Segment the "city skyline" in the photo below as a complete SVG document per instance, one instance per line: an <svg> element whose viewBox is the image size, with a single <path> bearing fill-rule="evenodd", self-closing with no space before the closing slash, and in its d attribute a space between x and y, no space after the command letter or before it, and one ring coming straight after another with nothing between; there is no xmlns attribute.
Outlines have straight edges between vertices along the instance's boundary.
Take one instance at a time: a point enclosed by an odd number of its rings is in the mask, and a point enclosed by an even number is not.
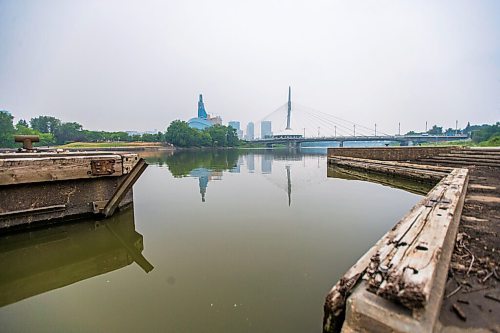
<svg viewBox="0 0 500 333"><path fill-rule="evenodd" d="M43 115L52 115L62 120L80 122L85 129L146 131L155 128L164 130L174 119L189 119L196 108L196 98L200 91L210 97L210 109L227 119L258 123L286 101L288 85L294 87L294 100L315 109L370 127L376 122L381 131L396 133L401 122L401 132L424 130L425 123L454 128L457 119L461 128L468 124L494 123L499 120L500 108L500 23L496 18L500 4L486 1L468 2L464 1L420 2L416 3L342 2L317 1L313 3L287 2L285 6L258 0L241 6L226 0L183 2L178 1L141 3L132 1L90 1L61 3L54 0L26 3L4 0L0 4L0 41L3 51L0 55L0 108L10 111L18 120Z"/></svg>

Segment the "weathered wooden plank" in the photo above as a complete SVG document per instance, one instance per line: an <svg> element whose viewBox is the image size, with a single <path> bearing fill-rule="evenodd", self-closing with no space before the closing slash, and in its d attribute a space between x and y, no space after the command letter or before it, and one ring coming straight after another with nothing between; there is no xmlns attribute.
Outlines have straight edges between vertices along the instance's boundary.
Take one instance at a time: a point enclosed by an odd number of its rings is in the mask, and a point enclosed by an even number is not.
<svg viewBox="0 0 500 333"><path fill-rule="evenodd" d="M377 284L372 281L381 282L376 293L386 298L395 300L411 309L423 307L427 302L434 278L442 247L446 238L449 226L452 221L461 197L464 192L467 181L467 169L456 169L436 187L434 192L440 191L438 199L431 207L425 207L429 211L419 216L419 220L404 236L399 243L394 243L393 254L389 261L383 261L384 268L379 267L379 271L388 270L381 276L372 274L367 277L370 281L372 288Z"/></svg>
<svg viewBox="0 0 500 333"><path fill-rule="evenodd" d="M370 167L374 170L377 169L384 170L382 169L388 170L392 169L397 170L405 170L411 173L419 172L425 174L432 174L445 175L451 172L452 168L441 169L441 167L437 167L440 169L429 168L429 166L422 165L421 169L420 165L401 163L403 164L399 165L395 162L391 162L381 161L385 163L375 162L370 160L356 159L351 158L347 159L343 158L330 158L329 161L330 163L342 165L359 165L365 167Z"/></svg>
<svg viewBox="0 0 500 333"><path fill-rule="evenodd" d="M20 152L4 153L0 153L0 159L21 158L30 158L53 157L69 157L80 156L101 155L107 155L118 154L117 152L107 151L66 151L60 152L52 151L48 152L40 151L35 152Z"/></svg>
<svg viewBox="0 0 500 333"><path fill-rule="evenodd" d="M147 167L147 163L141 158L125 177L111 197L106 205L103 210L104 215L107 217L112 215L125 195L126 195L133 185L144 171Z"/></svg>
<svg viewBox="0 0 500 333"><path fill-rule="evenodd" d="M375 268L368 272L372 276L368 279L371 292L377 292L378 288L391 288L391 284L387 285L387 276L390 269L406 255L407 249L421 231L433 207L441 198L445 190L444 184L438 184L432 189L421 204L417 205L414 214L406 217L408 220L406 224L406 228L401 230L399 234L395 236L393 240L382 247L379 252L379 262L374 264Z"/></svg>
<svg viewBox="0 0 500 333"><path fill-rule="evenodd" d="M0 159L0 185L8 185L63 180L92 178L104 176L120 176L123 174L122 163L122 159L120 155L110 154L112 155L65 156L67 157L44 157L14 158ZM96 174L96 167L92 168L93 161L98 162L109 161L106 167L109 172Z"/></svg>
<svg viewBox="0 0 500 333"><path fill-rule="evenodd" d="M479 157L471 157L470 155L456 156L452 156L438 155L430 158L430 159L444 161L451 161L472 162L478 162L487 163L498 164L500 163L500 159L498 158L488 158L483 156Z"/></svg>
<svg viewBox="0 0 500 333"><path fill-rule="evenodd" d="M412 168L403 167L373 163L370 161L365 162L332 158L328 161L337 165L350 167L373 172L379 172L387 174L400 175L398 176L407 177L413 179L419 179L425 181L436 182L445 177L447 173L429 170Z"/></svg>
<svg viewBox="0 0 500 333"><path fill-rule="evenodd" d="M476 202L487 203L500 204L500 197L491 196L481 195L471 195L466 198L466 202Z"/></svg>
<svg viewBox="0 0 500 333"><path fill-rule="evenodd" d="M468 187L469 190L473 190L493 192L497 190L497 187L495 186L484 185L478 184L469 184Z"/></svg>
<svg viewBox="0 0 500 333"><path fill-rule="evenodd" d="M359 158L349 157L339 156L341 157L333 156L328 159L337 160L347 161L360 162L369 164L380 165L384 165L398 167L404 167L409 169L434 171L448 173L454 169L449 167L427 165L410 163L395 161L375 160Z"/></svg>
<svg viewBox="0 0 500 333"><path fill-rule="evenodd" d="M472 161L446 160L442 160L431 158L424 158L426 159L421 159L419 160L420 162L433 163L448 164L453 165L474 166L473 165L481 166L500 167L500 163L496 162L497 163L484 162L476 160L477 161Z"/></svg>
<svg viewBox="0 0 500 333"><path fill-rule="evenodd" d="M465 154L461 153L457 154L452 152L453 153L447 154L440 154L434 157L446 158L450 158L469 159L479 159L483 160L483 159L495 161L499 161L500 159L500 153L494 154L471 154L473 153Z"/></svg>
<svg viewBox="0 0 500 333"><path fill-rule="evenodd" d="M416 205L402 218L395 224L393 228L389 231L356 262L342 277L333 287L327 295L324 306L324 312L323 327L325 332L333 332L338 330L342 326L345 308L345 302L351 291L356 285L367 271L375 272L382 256L386 254L380 252L381 248L389 244L394 244L395 240L399 239L410 227L413 222L421 213L427 199L425 197Z"/></svg>
<svg viewBox="0 0 500 333"><path fill-rule="evenodd" d="M361 278L367 281L368 289L384 297L402 304L411 309L415 309L424 306L429 298L430 291L433 284L440 256L445 240L451 237L448 230L456 230L455 226L449 229L450 223L458 223L458 219L454 217L455 212L462 207L468 178L468 169L444 169L420 168L420 165L406 165L406 167L398 167L403 163L383 161L380 163L340 157L342 158L328 158L336 164L349 167L393 173L397 172L412 175L420 173L427 177L436 177L440 174L442 180L390 231L379 240L340 280L332 289L328 295L325 303L324 332L333 332L341 327L345 309L345 302L351 291ZM448 174L443 170L453 170Z"/></svg>

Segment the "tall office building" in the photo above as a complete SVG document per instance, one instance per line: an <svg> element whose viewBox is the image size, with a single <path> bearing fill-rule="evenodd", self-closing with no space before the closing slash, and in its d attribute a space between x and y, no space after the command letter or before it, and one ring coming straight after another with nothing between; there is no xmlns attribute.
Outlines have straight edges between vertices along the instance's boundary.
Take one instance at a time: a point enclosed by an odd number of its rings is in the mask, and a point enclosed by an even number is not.
<svg viewBox="0 0 500 333"><path fill-rule="evenodd" d="M246 158L247 168L250 173L253 173L255 169L255 155L253 154L249 154L245 156L247 157Z"/></svg>
<svg viewBox="0 0 500 333"><path fill-rule="evenodd" d="M245 139L248 140L254 140L254 124L253 122L249 122L246 129L246 134Z"/></svg>
<svg viewBox="0 0 500 333"><path fill-rule="evenodd" d="M272 172L273 155L269 154L263 154L265 155L261 155L261 172L264 174L271 174Z"/></svg>
<svg viewBox="0 0 500 333"><path fill-rule="evenodd" d="M262 121L261 124L261 137L262 139L267 138L272 136L272 126L271 121Z"/></svg>
<svg viewBox="0 0 500 333"><path fill-rule="evenodd" d="M228 122L228 126L229 126L237 130L237 131L240 130L240 122L238 121L230 121Z"/></svg>
<svg viewBox="0 0 500 333"><path fill-rule="evenodd" d="M238 121L230 121L229 123L228 121L228 126L229 126L235 129L239 139L242 139L243 133L243 132L240 128L240 122Z"/></svg>

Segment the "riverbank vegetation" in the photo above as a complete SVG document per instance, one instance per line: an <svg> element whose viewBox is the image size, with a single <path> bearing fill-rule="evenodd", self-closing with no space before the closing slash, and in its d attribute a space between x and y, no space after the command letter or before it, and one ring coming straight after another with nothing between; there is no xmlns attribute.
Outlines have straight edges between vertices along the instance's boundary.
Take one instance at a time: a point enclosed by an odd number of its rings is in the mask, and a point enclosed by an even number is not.
<svg viewBox="0 0 500 333"><path fill-rule="evenodd" d="M447 130L443 130L443 128L436 125L432 126L426 133L430 135L448 135L465 134L469 136L470 140L466 141L453 141L434 143L428 143L425 145L440 146L453 146L482 147L500 147L500 121L495 124L491 125L486 124L480 125L471 125L469 122L464 129L456 129L448 128ZM423 134L412 131L405 134L410 135Z"/></svg>
<svg viewBox="0 0 500 333"><path fill-rule="evenodd" d="M35 146L44 146L65 145L64 148L111 147L126 146L136 142L145 143L169 143L181 148L200 147L228 147L251 148L263 148L263 144L238 140L236 130L231 127L222 125L215 125L203 130L190 128L186 121L176 120L171 123L165 132L149 133L141 133L120 131L114 132L85 130L82 125L76 122L64 122L52 116L40 116L32 118L28 121L21 119L14 126L14 118L9 112L0 110L0 148L8 148L15 147L13 135L39 135L40 141ZM463 129L444 129L434 124L427 133L431 135L453 135L457 133L470 135L471 140L466 142L462 141L442 143L436 145L443 145L490 146L500 146L500 121L492 125L468 125ZM422 134L411 131L406 135ZM66 146L71 143L75 146Z"/></svg>
<svg viewBox="0 0 500 333"><path fill-rule="evenodd" d="M177 147L234 147L239 145L239 140L235 129L231 127L222 125L215 125L205 129L201 130L189 127L187 122L179 120L175 120L170 124L165 133L165 140Z"/></svg>
<svg viewBox="0 0 500 333"><path fill-rule="evenodd" d="M52 116L40 116L32 118L29 123L25 120L21 119L14 125L13 121L14 117L8 111L0 111L0 147L10 148L15 146L13 135L38 135L40 138L40 142L34 144L37 146L45 146L62 145L74 142L83 143L97 143L112 147L138 141L151 143L156 142L165 142L165 137L163 132L137 134L121 131L113 132L85 130L82 125L76 122L64 122Z"/></svg>
<svg viewBox="0 0 500 333"><path fill-rule="evenodd" d="M463 140L457 141L453 141L434 143L428 143L424 145L433 146L454 146L479 147L500 147L500 122L495 123L497 124L489 125L485 124L481 125L472 125L468 124L466 128L461 131L462 134L469 134L470 140L464 141Z"/></svg>
<svg viewBox="0 0 500 333"><path fill-rule="evenodd" d="M0 111L0 147L5 148L15 147L14 135L38 135L41 139L35 146L49 146L58 145L64 148L101 148L127 146L148 143L169 143L179 147L234 147L239 145L240 141L235 130L231 127L220 125L215 125L204 130L191 129L186 122L178 120L172 122L165 132L136 134L122 131L114 132L85 130L82 125L76 122L64 122L52 116L40 116L32 118L29 123L21 118L14 126L14 118L8 111Z"/></svg>

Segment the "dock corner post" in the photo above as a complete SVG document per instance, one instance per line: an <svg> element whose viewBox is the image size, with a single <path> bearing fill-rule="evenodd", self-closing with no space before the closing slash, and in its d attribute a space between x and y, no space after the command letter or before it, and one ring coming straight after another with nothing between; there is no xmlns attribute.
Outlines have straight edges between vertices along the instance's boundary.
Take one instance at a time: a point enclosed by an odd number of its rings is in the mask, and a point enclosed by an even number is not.
<svg viewBox="0 0 500 333"><path fill-rule="evenodd" d="M111 216L119 205L123 198L147 167L147 163L141 158L129 173L125 177L121 183L118 186L116 190L102 211L102 212L106 217Z"/></svg>

